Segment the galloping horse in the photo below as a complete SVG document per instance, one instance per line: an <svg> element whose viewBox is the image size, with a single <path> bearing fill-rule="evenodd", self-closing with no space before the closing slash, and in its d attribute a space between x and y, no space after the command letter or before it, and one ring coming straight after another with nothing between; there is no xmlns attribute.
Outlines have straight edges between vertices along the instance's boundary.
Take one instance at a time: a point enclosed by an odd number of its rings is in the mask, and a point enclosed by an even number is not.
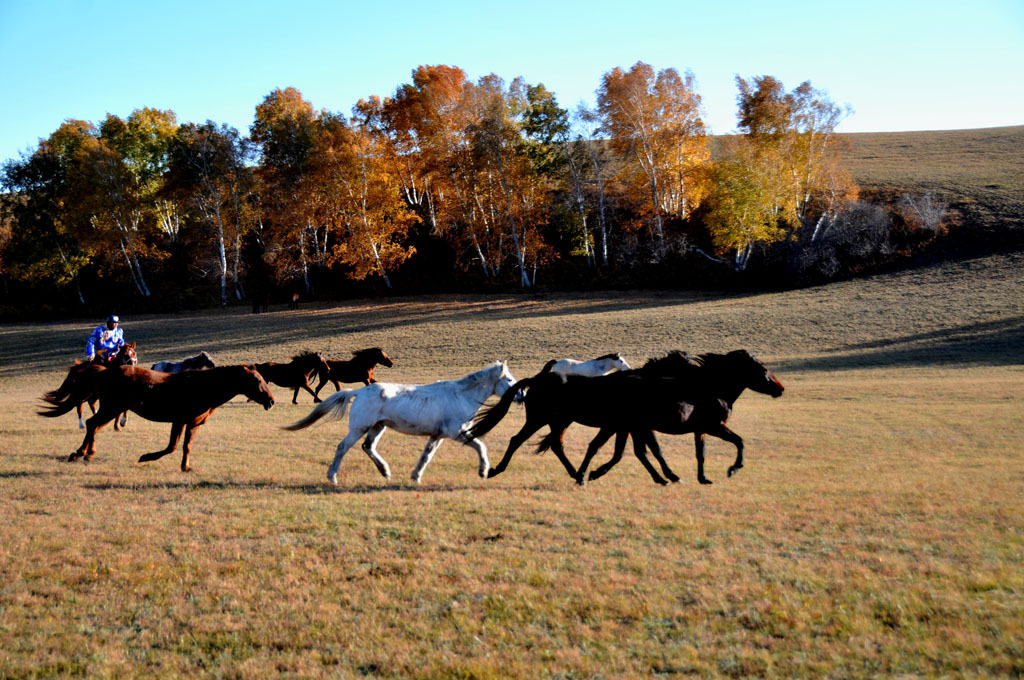
<svg viewBox="0 0 1024 680"><path fill-rule="evenodd" d="M453 439L473 448L479 455L479 475L486 478L489 468L486 446L481 441L464 435L463 428L489 396L510 394L510 387L516 382L505 361L496 361L483 369L453 381L440 381L425 385L408 385L377 382L357 390L344 390L336 392L317 405L309 415L284 429L302 430L327 415L331 419L342 418L351 403L348 434L338 445L327 475L332 484L337 484L337 472L345 454L361 437L366 436L362 447L386 479L391 479L389 466L376 450L376 445L388 426L402 433L429 436L428 441L412 474L413 481L420 482L424 470L444 438Z"/></svg>
<svg viewBox="0 0 1024 680"><path fill-rule="evenodd" d="M306 351L292 357L291 361L287 363L273 362L255 364L256 369L268 383L273 383L288 388L294 388L292 404L297 404L297 396L300 389L304 389L312 395L315 403L321 401L314 392L309 384L309 380L313 373L323 374L330 370L322 353Z"/></svg>
<svg viewBox="0 0 1024 680"><path fill-rule="evenodd" d="M549 371L563 375L572 375L594 377L622 370L630 370L630 366L619 353L611 353L586 361L580 361L569 358L558 360L551 360L542 368L541 372Z"/></svg>
<svg viewBox="0 0 1024 680"><path fill-rule="evenodd" d="M139 462L155 460L174 452L184 431L183 455L180 469L185 472L190 471L189 460L193 436L217 408L240 393L270 409L275 402L267 384L253 366L232 366L171 374L133 366L125 366L100 371L88 372L75 385L71 395L38 414L48 417L56 417L71 410L77 402L94 391L100 396L100 410L86 422L87 430L82 445L68 457L69 462L84 457L87 462L95 455L95 434L122 411L131 410L148 420L172 423L169 445L162 450L140 456Z"/></svg>
<svg viewBox="0 0 1024 680"><path fill-rule="evenodd" d="M643 446L648 445L671 480L678 481L662 458L652 430L676 433L694 432L698 439L698 478L707 484L703 471L703 436L708 433L737 443L738 456L729 472L730 476L743 465L742 440L724 426L733 402L746 387L775 396L781 395L783 387L767 368L746 351L739 350L726 355L705 355L695 358L680 352L674 352L664 359L649 361L641 370L621 372L593 378L570 376L566 378L543 373L518 382L517 391L528 389L525 400L527 419L521 430L512 437L502 461L488 473L491 478L504 471L515 451L542 426L549 425L550 433L542 440L539 450L551 449L572 478L583 484L583 474L574 469L564 453L562 437L570 424L576 422L602 430L588 448L582 470L611 434L620 433L614 460L593 473L591 479L604 475L621 457L626 434L633 434L635 453L655 482L666 484L647 459ZM472 436L483 436L507 414L512 398L502 398L498 403L481 413L468 432ZM714 370L700 370L707 366L714 366Z"/></svg>
<svg viewBox="0 0 1024 680"><path fill-rule="evenodd" d="M151 370L172 373L176 373L187 370L198 370L215 367L214 361L207 352L203 351L197 355L177 362L169 361L161 361L156 363L151 366Z"/></svg>
<svg viewBox="0 0 1024 680"><path fill-rule="evenodd" d="M128 365L137 365L136 341L129 344L122 345L109 361L104 360L105 349L97 350L96 356L92 361L82 362L76 360L74 365L70 368L65 379L57 389L47 393L43 396L44 400L50 403L58 403L71 393L74 383L84 374L88 371L104 370L109 367ZM87 401L93 414L97 413L95 406L97 398L94 394L88 396L76 405L80 429L85 429L82 411L82 404ZM120 430L126 423L126 412L115 423L115 430Z"/></svg>
<svg viewBox="0 0 1024 680"><path fill-rule="evenodd" d="M705 450L705 436L710 435L732 443L738 448L735 462L727 469L727 476L731 477L744 466L743 439L726 426L736 400L746 388L777 398L784 392L784 386L763 363L746 350L736 350L726 354L705 353L694 357L674 351L666 357L649 361L644 367L654 372L662 371L680 376L674 379L686 382L685 392L690 393L677 399L663 392L659 395L649 389L639 389L631 403L631 413L622 419L631 423L627 426L606 425L591 442L577 475L577 484L584 484L586 471L594 455L613 433L617 434L613 457L590 474L589 479L594 480L604 475L621 460L627 434L632 435L635 454L642 457L642 448L646 445L658 461L667 477L674 482L680 480L666 464L652 430L669 434L694 433L698 481L702 484L713 483L704 474Z"/></svg>
<svg viewBox="0 0 1024 680"><path fill-rule="evenodd" d="M329 380L334 384L336 391L341 389L340 382L350 383L361 382L367 385L376 382L374 378L374 371L377 364L387 367L393 367L393 360L379 347L356 350L350 360L326 360L329 371L319 374L319 383L315 391L314 397L318 397L320 391Z"/></svg>

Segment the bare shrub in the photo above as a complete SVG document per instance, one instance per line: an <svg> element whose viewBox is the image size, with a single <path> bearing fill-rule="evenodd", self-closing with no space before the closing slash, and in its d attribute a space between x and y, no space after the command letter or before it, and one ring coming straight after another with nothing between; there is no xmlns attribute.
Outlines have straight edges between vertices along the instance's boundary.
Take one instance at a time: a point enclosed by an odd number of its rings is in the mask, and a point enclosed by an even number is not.
<svg viewBox="0 0 1024 680"><path fill-rule="evenodd" d="M937 199L934 194L928 193L922 196L915 196L908 194L904 194L897 203L896 210L911 230L925 232L934 236L941 235L946 232L948 208L947 204Z"/></svg>
<svg viewBox="0 0 1024 680"><path fill-rule="evenodd" d="M891 256L895 251L891 238L892 222L884 208L876 204L857 201L833 217L826 228L820 231L817 238L806 243L797 258L797 269L804 275L832 278L843 273L855 271L878 258Z"/></svg>

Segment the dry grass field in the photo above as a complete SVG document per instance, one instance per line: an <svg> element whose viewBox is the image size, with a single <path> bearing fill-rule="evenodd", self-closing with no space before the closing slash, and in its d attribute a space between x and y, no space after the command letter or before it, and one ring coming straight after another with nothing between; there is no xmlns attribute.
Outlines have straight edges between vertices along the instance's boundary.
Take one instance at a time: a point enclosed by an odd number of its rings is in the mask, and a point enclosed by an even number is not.
<svg viewBox="0 0 1024 680"><path fill-rule="evenodd" d="M176 456L138 465L137 456L164 446L169 427L130 417L126 431L102 430L91 464L64 462L82 438L72 414L53 420L35 416L39 394L58 385L94 320L5 326L0 337L0 678L73 677L554 677L1003 677L1024 675L1024 444L1024 256L1016 254L950 263L802 290L767 294L625 293L439 297L356 302L255 315L234 311L126 318L123 325L145 364L209 351L220 364L285 358L308 347L340 358L357 348L380 345L397 361L377 378L414 383L459 377L503 357L518 377L533 375L548 358L622 352L635 364L673 348L714 352L747 347L766 361L788 388L779 400L748 392L739 401L732 425L747 441L747 466L731 479L724 474L734 450L720 441L709 443L709 487L696 484L691 438L660 438L683 483L656 487L631 455L606 478L577 489L552 456L522 449L504 476L482 481L471 449L445 441L419 486L408 478L424 440L388 432L379 446L395 476L386 482L357 447L344 459L337 488L326 484L325 469L347 423L332 422L294 433L279 429L310 412L311 398L274 388L279 404L269 412L237 398L220 409L198 435L191 474L180 473ZM516 406L486 441L495 462L524 416ZM592 431L575 425L565 438L570 456L578 462Z"/></svg>
<svg viewBox="0 0 1024 680"><path fill-rule="evenodd" d="M961 223L973 229L1024 229L1024 127L1015 126L970 130L847 134L842 136L850 146L843 159L856 181L864 190L921 195L930 192L949 204Z"/></svg>

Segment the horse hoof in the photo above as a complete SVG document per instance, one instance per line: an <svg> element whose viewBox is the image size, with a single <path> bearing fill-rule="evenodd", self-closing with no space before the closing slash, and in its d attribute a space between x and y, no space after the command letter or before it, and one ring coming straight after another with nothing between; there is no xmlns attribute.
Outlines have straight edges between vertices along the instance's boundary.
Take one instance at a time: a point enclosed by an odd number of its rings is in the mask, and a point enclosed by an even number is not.
<svg viewBox="0 0 1024 680"><path fill-rule="evenodd" d="M586 479L582 478L577 478L576 481L576 485L580 487L586 487L587 481Z"/></svg>
<svg viewBox="0 0 1024 680"><path fill-rule="evenodd" d="M185 473L191 472L192 470L191 466L182 466L181 469L182 472Z"/></svg>
<svg viewBox="0 0 1024 680"><path fill-rule="evenodd" d="M742 466L731 466L728 470L727 475L728 477L732 477L738 470L742 468Z"/></svg>
<svg viewBox="0 0 1024 680"><path fill-rule="evenodd" d="M710 480L706 478L699 478L699 483L703 485L709 485L714 483Z"/></svg>
<svg viewBox="0 0 1024 680"><path fill-rule="evenodd" d="M327 478L330 484L337 486L338 484L337 476L335 475L328 475Z"/></svg>
<svg viewBox="0 0 1024 680"><path fill-rule="evenodd" d="M82 455L82 454L75 452L77 453L70 454L68 458L68 462L74 462L83 456Z"/></svg>
<svg viewBox="0 0 1024 680"><path fill-rule="evenodd" d="M668 477L668 480L672 483L678 483L682 480L677 476L672 475L674 476Z"/></svg>
<svg viewBox="0 0 1024 680"><path fill-rule="evenodd" d="M495 468L491 468L487 473L487 477L488 479L493 478L497 476L501 473L501 470Z"/></svg>

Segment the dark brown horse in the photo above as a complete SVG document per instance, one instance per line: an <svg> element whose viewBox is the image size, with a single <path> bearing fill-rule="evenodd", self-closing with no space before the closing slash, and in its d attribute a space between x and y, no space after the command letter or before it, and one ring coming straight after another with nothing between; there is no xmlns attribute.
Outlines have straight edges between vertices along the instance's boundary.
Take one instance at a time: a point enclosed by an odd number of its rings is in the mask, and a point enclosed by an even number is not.
<svg viewBox="0 0 1024 680"><path fill-rule="evenodd" d="M374 378L374 371L377 364L387 367L393 367L393 360L379 347L356 350L350 360L326 360L329 370L325 373L319 373L319 382L314 396L318 398L319 393L329 380L334 384L336 391L342 389L340 383L354 383L361 382L367 385L376 382Z"/></svg>
<svg viewBox="0 0 1024 680"><path fill-rule="evenodd" d="M702 484L711 484L704 471L706 436L710 435L734 444L737 449L736 459L726 472L729 478L744 466L744 440L726 425L736 400L746 388L778 398L784 391L783 385L762 362L745 350L737 350L726 354L706 353L695 357L677 352L670 353L667 357L649 361L644 368L651 372L677 376L666 380L682 382L682 388L669 384L661 386L629 386L633 393L629 397L632 415L625 418L633 420L627 425L606 425L591 442L577 473L577 484L585 484L587 468L596 452L613 434L617 435L613 457L590 474L589 479L594 480L604 475L622 459L627 434L633 437L634 453L642 459L644 447L650 449L668 480L680 481L665 462L653 431L671 434L694 434L698 481Z"/></svg>
<svg viewBox="0 0 1024 680"><path fill-rule="evenodd" d="M703 438L707 433L736 443L738 452L736 461L729 471L730 476L743 466L742 440L725 426L735 400L746 387L777 396L781 395L783 387L767 368L746 351L739 350L726 355L702 355L695 358L680 352L674 352L664 359L651 361L638 371L627 371L591 378L569 376L563 381L540 375L517 382L517 388L528 390L524 401L527 409L527 422L511 440L503 458L489 473L492 477L504 471L513 453L534 433L546 424L551 430L541 443L540 450L551 448L570 475L580 483L591 458L612 434L620 434L616 451L620 459L627 434L634 435L634 451L656 483L666 484L647 459L644 449L649 445L669 479L678 480L665 463L652 430L676 433L694 432L698 439L698 478L706 483L703 472ZM573 421L602 429L589 447L580 472L575 471L565 455L562 443L564 432ZM495 426L507 412L513 397L507 395L481 415L469 430L470 435L480 437ZM593 478L599 477L619 461L614 457L612 462L595 471Z"/></svg>
<svg viewBox="0 0 1024 680"><path fill-rule="evenodd" d="M38 414L48 417L56 417L71 410L78 401L94 391L99 395L100 409L86 423L86 435L80 448L68 457L70 462L84 457L87 462L95 455L95 433L125 410L131 410L148 420L172 423L170 441L163 450L140 456L139 462L155 460L174 452L183 433L184 438L181 470L190 471L189 460L193 436L217 408L235 396L241 394L269 409L275 402L267 383L252 366L232 366L171 374L133 366L86 372L76 383L70 395Z"/></svg>
<svg viewBox="0 0 1024 680"><path fill-rule="evenodd" d="M322 374L328 372L329 368L322 353L307 351L292 357L291 361L286 363L274 362L255 364L256 369L263 377L266 382L275 384L288 388L294 388L292 404L297 404L297 396L300 389L304 389L313 396L315 403L321 401L311 387L309 381L314 373Z"/></svg>
<svg viewBox="0 0 1024 680"><path fill-rule="evenodd" d="M71 393L74 383L84 374L88 371L93 372L115 366L132 365L137 365L136 342L122 345L114 355L108 361L105 357L107 350L103 349L98 350L95 357L92 361L81 362L76 360L75 364L69 369L68 374L60 387L44 395L43 399L51 403L58 403ZM98 397L93 393L76 405L80 430L85 428L83 417L82 404L87 402L93 414L97 413L95 406ZM126 412L115 422L115 431L126 425Z"/></svg>

